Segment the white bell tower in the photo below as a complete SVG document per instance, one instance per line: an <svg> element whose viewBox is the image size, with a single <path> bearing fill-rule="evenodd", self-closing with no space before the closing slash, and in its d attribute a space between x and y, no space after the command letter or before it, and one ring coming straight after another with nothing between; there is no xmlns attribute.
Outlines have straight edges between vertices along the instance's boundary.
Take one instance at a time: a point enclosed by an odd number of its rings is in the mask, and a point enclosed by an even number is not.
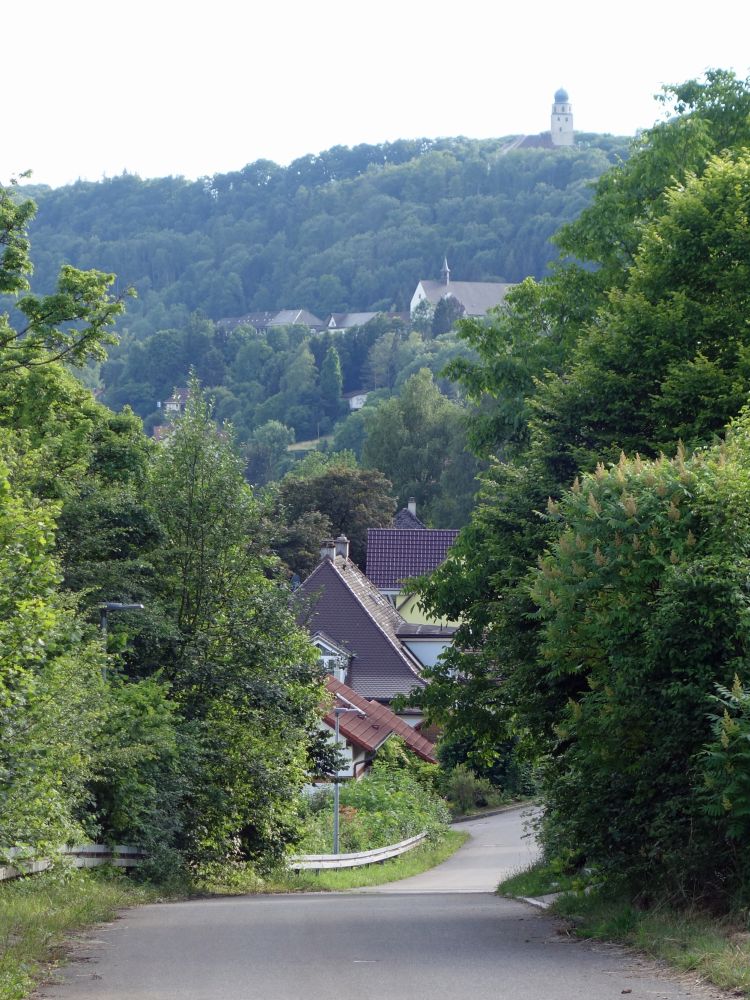
<svg viewBox="0 0 750 1000"><path fill-rule="evenodd" d="M574 142L574 137L572 107L569 100L569 95L565 89L561 88L555 92L551 118L551 141L553 146L572 146Z"/></svg>

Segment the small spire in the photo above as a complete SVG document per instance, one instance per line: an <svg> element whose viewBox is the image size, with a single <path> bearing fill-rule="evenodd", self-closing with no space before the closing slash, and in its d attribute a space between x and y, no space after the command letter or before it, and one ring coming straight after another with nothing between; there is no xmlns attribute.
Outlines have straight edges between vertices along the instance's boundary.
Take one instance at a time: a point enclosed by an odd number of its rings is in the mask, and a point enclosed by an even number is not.
<svg viewBox="0 0 750 1000"><path fill-rule="evenodd" d="M441 271L441 275L442 281L444 285L448 286L450 281L450 269L448 265L447 258L447 254L444 258L444 262Z"/></svg>

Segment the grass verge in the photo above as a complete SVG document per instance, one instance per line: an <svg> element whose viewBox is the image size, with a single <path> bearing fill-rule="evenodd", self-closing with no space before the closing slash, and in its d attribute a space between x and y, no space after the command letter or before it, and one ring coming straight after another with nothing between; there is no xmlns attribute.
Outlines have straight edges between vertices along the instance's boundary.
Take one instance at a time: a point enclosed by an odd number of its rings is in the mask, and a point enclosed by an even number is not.
<svg viewBox="0 0 750 1000"><path fill-rule="evenodd" d="M206 891L224 894L248 892L267 893L280 893L320 891L338 891L382 884L403 879L427 871L449 858L469 838L467 833L449 830L439 842L426 844L388 861L359 868L299 872L280 871L265 879L261 879L251 870L236 873L230 882L212 880L201 885Z"/></svg>
<svg viewBox="0 0 750 1000"><path fill-rule="evenodd" d="M112 918L118 909L136 903L149 902L161 897L156 889L130 882L120 871L59 869L0 884L0 1000L20 1000L28 994L47 970L49 963L61 958L65 941L72 932Z"/></svg>
<svg viewBox="0 0 750 1000"><path fill-rule="evenodd" d="M577 936L619 942L666 961L679 970L696 974L723 989L750 997L750 935L747 919L716 919L697 909L676 910L666 905L655 905L647 909L640 908L627 899L610 895L596 887L584 894L581 878L566 878L542 863L501 882L498 893L510 896L537 896L552 892L562 892L551 908L552 913L570 919Z"/></svg>

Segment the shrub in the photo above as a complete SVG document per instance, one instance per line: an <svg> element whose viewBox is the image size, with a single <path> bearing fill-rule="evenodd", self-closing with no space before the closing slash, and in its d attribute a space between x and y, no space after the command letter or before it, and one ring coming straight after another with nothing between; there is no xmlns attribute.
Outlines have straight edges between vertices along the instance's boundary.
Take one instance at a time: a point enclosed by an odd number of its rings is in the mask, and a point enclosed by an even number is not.
<svg viewBox="0 0 750 1000"><path fill-rule="evenodd" d="M386 846L426 831L430 839L437 840L443 835L450 817L446 804L426 783L416 778L404 768L385 760L377 760L368 774L362 779L342 784L340 792L340 849L344 853ZM332 850L332 793L327 789L317 793L307 805L306 832L296 851L300 853L323 853Z"/></svg>

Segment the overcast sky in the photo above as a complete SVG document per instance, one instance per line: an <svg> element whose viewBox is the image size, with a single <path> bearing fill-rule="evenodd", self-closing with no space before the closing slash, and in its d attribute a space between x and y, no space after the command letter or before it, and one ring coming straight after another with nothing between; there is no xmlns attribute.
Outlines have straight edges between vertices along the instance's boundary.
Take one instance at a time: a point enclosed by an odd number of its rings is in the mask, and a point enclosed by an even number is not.
<svg viewBox="0 0 750 1000"><path fill-rule="evenodd" d="M237 169L261 157L281 163L340 144L371 143L418 136L499 136L548 130L553 92L562 85L569 91L576 129L630 135L661 115L653 96L662 85L701 75L707 67L733 68L744 79L750 71L750 5L745 0L669 3L658 0L571 0L567 3L494 0L378 0L322 0L294 3L289 0L131 0L123 4L98 0L25 0L3 18L3 134L0 140L0 183L29 168L36 182L54 185L130 172L145 177L182 175L190 178Z"/></svg>

